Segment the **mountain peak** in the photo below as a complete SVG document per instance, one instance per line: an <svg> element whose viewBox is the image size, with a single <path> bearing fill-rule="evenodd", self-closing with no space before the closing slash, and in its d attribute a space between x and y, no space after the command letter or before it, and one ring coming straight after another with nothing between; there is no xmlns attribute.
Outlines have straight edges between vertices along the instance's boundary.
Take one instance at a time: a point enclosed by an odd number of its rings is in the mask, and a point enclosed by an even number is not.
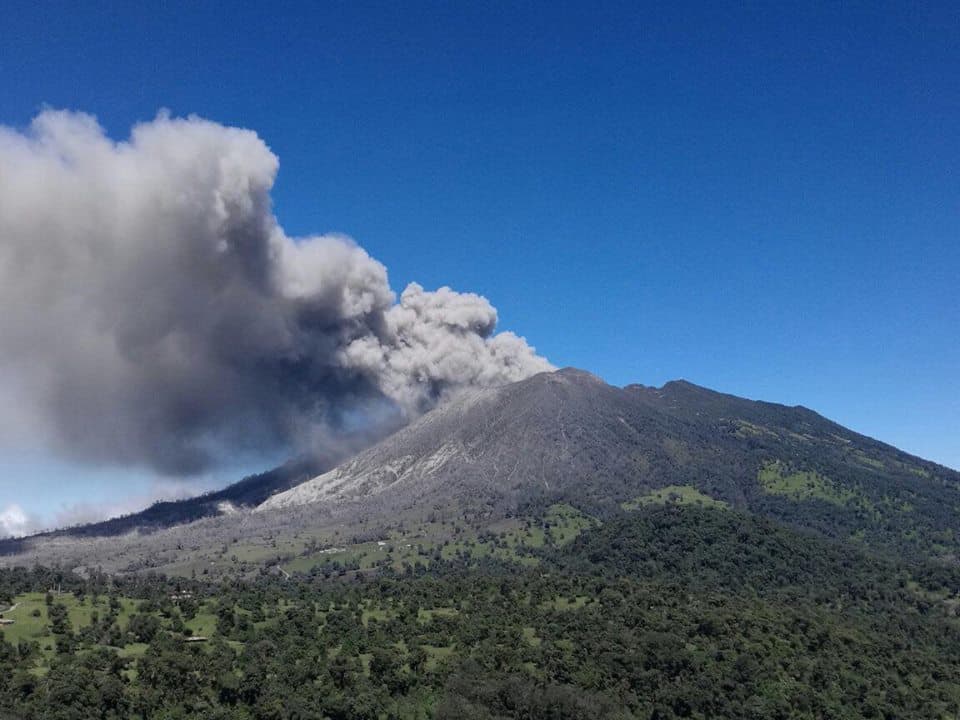
<svg viewBox="0 0 960 720"><path fill-rule="evenodd" d="M700 386L685 379L681 378L666 382L660 389L663 390L683 390L704 391L714 393L716 392L702 386Z"/></svg>
<svg viewBox="0 0 960 720"><path fill-rule="evenodd" d="M606 385L605 381L596 375L585 370L569 366L560 369L552 373L554 376L577 381L583 381L602 384Z"/></svg>

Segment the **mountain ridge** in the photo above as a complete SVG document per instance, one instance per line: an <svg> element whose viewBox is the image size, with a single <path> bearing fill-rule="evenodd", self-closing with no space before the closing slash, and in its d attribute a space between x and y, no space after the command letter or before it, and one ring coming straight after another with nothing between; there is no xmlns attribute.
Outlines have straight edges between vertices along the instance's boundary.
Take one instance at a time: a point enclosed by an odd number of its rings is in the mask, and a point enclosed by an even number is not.
<svg viewBox="0 0 960 720"><path fill-rule="evenodd" d="M5 563L69 552L77 563L111 562L110 532L127 537L125 554L139 559L122 567L177 565L181 548L252 537L262 546L311 533L327 538L348 531L370 536L410 519L467 517L478 526L522 513L533 517L560 502L601 520L661 496L700 498L837 540L857 542L873 551L955 558L960 554L960 533L955 532L960 501L960 474L850 430L807 408L743 399L677 379L657 388L634 384L615 388L587 371L566 368L494 388L466 391L338 465L320 466L303 461L251 478L186 505L169 504L137 516L0 544ZM163 524L164 510L175 521L179 508L199 509L199 517L183 514L190 522ZM231 515L219 514L216 502L223 495L240 499ZM90 541L87 546L69 547L72 539Z"/></svg>
<svg viewBox="0 0 960 720"><path fill-rule="evenodd" d="M683 381L672 381L659 388L615 387L584 371L570 368L543 374L498 389L477 392L427 415L327 473L272 496L257 510L263 511L383 496L380 503L407 510L426 500L437 504L452 496L475 509L495 515L532 502L544 507L553 502L567 502L599 516L609 515L634 497L666 486L686 486L737 509L757 513L837 539L856 539L897 551L920 546L950 556L958 550L955 527L960 503L960 473L850 430L808 408L739 398Z"/></svg>

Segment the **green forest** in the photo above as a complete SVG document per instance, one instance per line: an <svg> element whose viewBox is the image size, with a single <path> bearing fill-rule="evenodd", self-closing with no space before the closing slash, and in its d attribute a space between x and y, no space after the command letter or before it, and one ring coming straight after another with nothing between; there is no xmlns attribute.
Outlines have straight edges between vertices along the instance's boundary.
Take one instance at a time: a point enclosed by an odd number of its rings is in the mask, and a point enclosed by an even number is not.
<svg viewBox="0 0 960 720"><path fill-rule="evenodd" d="M428 556L418 563L362 569L332 563L285 575L265 569L256 577L211 583L152 575L114 577L90 571L83 577L49 567L0 570L0 718L68 720L99 718L186 719L517 718L956 718L960 709L960 569L945 564L901 563L780 527L771 521L719 508L679 503L646 505L602 524L585 524L576 537L536 549L536 563L510 561L491 552Z"/></svg>

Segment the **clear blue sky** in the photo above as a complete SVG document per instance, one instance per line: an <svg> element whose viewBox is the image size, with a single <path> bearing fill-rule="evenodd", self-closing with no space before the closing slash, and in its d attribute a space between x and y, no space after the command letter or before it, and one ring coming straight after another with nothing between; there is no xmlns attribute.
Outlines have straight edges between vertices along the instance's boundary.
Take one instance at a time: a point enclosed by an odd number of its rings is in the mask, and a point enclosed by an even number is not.
<svg viewBox="0 0 960 720"><path fill-rule="evenodd" d="M44 105L93 112L114 138L125 138L133 121L151 119L160 107L257 130L280 158L275 211L289 233L344 231L387 265L397 290L410 281L484 293L499 308L502 327L524 335L556 364L585 367L613 383L659 384L680 377L734 394L808 406L859 431L960 468L960 7L955 3L736 3L704 9L705 3L356 3L85 3L81 14L75 3L6 2L0 21L0 124L23 126ZM63 468L32 458L0 458L0 504L36 469L33 507L46 512L44 496ZM67 467L91 481L72 484L95 498L114 492L96 471Z"/></svg>

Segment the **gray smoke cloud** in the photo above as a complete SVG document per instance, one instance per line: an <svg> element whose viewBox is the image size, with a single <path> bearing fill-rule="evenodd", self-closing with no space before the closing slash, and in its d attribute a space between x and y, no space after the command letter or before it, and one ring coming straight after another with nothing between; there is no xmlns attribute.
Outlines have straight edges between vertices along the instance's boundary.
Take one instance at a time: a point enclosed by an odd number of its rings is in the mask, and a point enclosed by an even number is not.
<svg viewBox="0 0 960 720"><path fill-rule="evenodd" d="M177 119L164 114L133 128L129 140L113 142L89 114L44 110L23 130L0 128L0 443L38 442L66 456L85 461L149 466L165 474L196 474L227 454L294 449L321 436L327 443L342 427L371 422L393 409L410 418L460 388L501 384L553 368L520 336L495 332L497 313L485 298L444 288L430 292L413 283L396 300L384 266L346 236L288 237L272 213L270 194L279 160L255 133L196 118Z"/></svg>

